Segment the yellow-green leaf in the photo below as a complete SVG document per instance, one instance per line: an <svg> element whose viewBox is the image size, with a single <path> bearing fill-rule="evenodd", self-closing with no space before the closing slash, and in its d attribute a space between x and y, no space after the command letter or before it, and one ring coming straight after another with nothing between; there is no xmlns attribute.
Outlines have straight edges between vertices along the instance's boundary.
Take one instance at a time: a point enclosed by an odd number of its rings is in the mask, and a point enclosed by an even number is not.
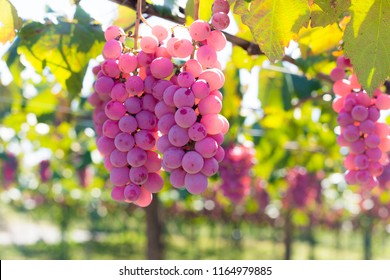
<svg viewBox="0 0 390 280"><path fill-rule="evenodd" d="M67 89L70 94L74 96L80 92L85 73L90 59L94 58L100 54L103 47L104 41L103 33L100 25L93 24L93 19L78 6L76 10L74 21L70 22L59 20L58 24L49 23L43 24L36 22L31 22L23 27L19 35L21 39L18 52L24 54L26 58L37 71L41 72L45 67L49 67L51 71L63 88Z"/></svg>
<svg viewBox="0 0 390 280"><path fill-rule="evenodd" d="M22 21L19 17L15 8L8 0L0 0L0 43L5 43L9 41L12 41L16 35L16 30L20 29L22 25Z"/></svg>
<svg viewBox="0 0 390 280"><path fill-rule="evenodd" d="M307 0L293 0L289 1L281 0L255 0L248 3L244 0L237 0L234 7L234 12L242 16L242 22L250 28L254 38L262 50L271 61L280 60L284 54L284 47L288 46L291 39L295 39L298 32L302 26L307 26L310 16L309 4Z"/></svg>
<svg viewBox="0 0 390 280"><path fill-rule="evenodd" d="M321 26L325 27L326 26L338 22L341 16L346 12L347 12L351 4L351 0L314 0L311 9L311 27Z"/></svg>
<svg viewBox="0 0 390 280"><path fill-rule="evenodd" d="M325 52L329 51L337 47L342 39L343 33L340 29L336 23L335 24L329 25L325 27L305 28L301 29L299 33L299 37L298 41L302 55L304 59L310 54L314 55L318 55Z"/></svg>
<svg viewBox="0 0 390 280"><path fill-rule="evenodd" d="M346 54L350 58L359 81L366 90L371 94L390 74L390 54L389 50L390 42L390 38L389 34L390 28L390 0L353 0L351 8L352 18L345 31L344 40Z"/></svg>

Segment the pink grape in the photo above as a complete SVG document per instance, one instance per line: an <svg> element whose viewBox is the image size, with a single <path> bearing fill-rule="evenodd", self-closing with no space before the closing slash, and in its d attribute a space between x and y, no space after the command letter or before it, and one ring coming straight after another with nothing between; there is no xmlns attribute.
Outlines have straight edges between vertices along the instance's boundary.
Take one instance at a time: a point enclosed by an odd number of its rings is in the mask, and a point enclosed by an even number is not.
<svg viewBox="0 0 390 280"><path fill-rule="evenodd" d="M140 94L144 89L144 83L142 79L138 76L130 76L125 83L126 89L130 96L132 96Z"/></svg>
<svg viewBox="0 0 390 280"><path fill-rule="evenodd" d="M142 96L142 109L150 112L154 113L157 102L156 98L153 98L155 97L149 94L147 94Z"/></svg>
<svg viewBox="0 0 390 280"><path fill-rule="evenodd" d="M102 66L102 70L105 75L114 78L119 77L119 76L121 72L117 63L116 60L112 59L107 59L103 62Z"/></svg>
<svg viewBox="0 0 390 280"><path fill-rule="evenodd" d="M97 139L97 147L99 151L102 155L108 156L115 148L114 139L106 137L107 136L103 136Z"/></svg>
<svg viewBox="0 0 390 280"><path fill-rule="evenodd" d="M216 51L220 51L224 49L226 45L227 41L225 35L219 30L214 30L212 31L211 31L209 36L207 39L207 45L214 49Z"/></svg>
<svg viewBox="0 0 390 280"><path fill-rule="evenodd" d="M171 106L166 105L165 102L161 101L157 103L155 107L155 112L156 116L158 119L162 117L164 115L169 113L173 113L175 112L175 108Z"/></svg>
<svg viewBox="0 0 390 280"><path fill-rule="evenodd" d="M222 109L222 102L220 99L213 95L210 95L206 97L202 99L201 99L198 105L199 112L201 115L214 114L219 114Z"/></svg>
<svg viewBox="0 0 390 280"><path fill-rule="evenodd" d="M164 41L168 36L168 31L164 26L160 25L156 25L152 27L152 33L158 40L160 42Z"/></svg>
<svg viewBox="0 0 390 280"><path fill-rule="evenodd" d="M111 152L110 157L110 161L113 167L125 167L127 164L127 153L125 152L123 152L117 149L115 149Z"/></svg>
<svg viewBox="0 0 390 280"><path fill-rule="evenodd" d="M151 192L150 192L144 188L141 188L141 192L140 196L137 201L133 202L137 205L141 207L147 207L151 202L153 197Z"/></svg>
<svg viewBox="0 0 390 280"><path fill-rule="evenodd" d="M199 75L199 79L205 79L208 84L211 92L212 91L213 91L221 88L223 85L225 81L224 75L223 74L220 70L216 69L206 69Z"/></svg>
<svg viewBox="0 0 390 280"><path fill-rule="evenodd" d="M158 81L157 81L153 88L152 93L154 97L158 100L162 100L163 99L163 95L166 89L173 85L171 81L164 80L160 80Z"/></svg>
<svg viewBox="0 0 390 280"><path fill-rule="evenodd" d="M161 168L161 163L162 161L157 153L153 151L147 151L147 159L144 165L147 169L149 173L154 173L158 172Z"/></svg>
<svg viewBox="0 0 390 280"><path fill-rule="evenodd" d="M187 173L181 168L177 168L172 171L170 175L170 183L171 183L173 187L181 189L182 188L184 188L185 182L185 177Z"/></svg>
<svg viewBox="0 0 390 280"><path fill-rule="evenodd" d="M142 102L139 98L134 96L135 97L130 97L127 99L126 99L124 104L127 111L128 112L131 114L136 114L141 111L142 107Z"/></svg>
<svg viewBox="0 0 390 280"><path fill-rule="evenodd" d="M207 177L203 174L202 173L190 174L187 173L185 176L185 186L188 191L189 192L193 194L199 194L205 191L207 187L208 183Z"/></svg>
<svg viewBox="0 0 390 280"><path fill-rule="evenodd" d="M169 148L164 152L163 159L164 164L168 167L172 169L175 169L181 167L182 161L182 159L184 155L185 154L183 150L178 148Z"/></svg>
<svg viewBox="0 0 390 280"><path fill-rule="evenodd" d="M186 71L192 74L195 78L199 77L199 76L202 72L202 67L198 60L192 59L190 59L186 61L183 67L183 71Z"/></svg>
<svg viewBox="0 0 390 280"><path fill-rule="evenodd" d="M218 161L213 157L209 158L204 159L204 164L202 169L201 172L208 177L210 177L214 175L218 172L219 166Z"/></svg>
<svg viewBox="0 0 390 280"><path fill-rule="evenodd" d="M152 35L148 35L150 36L143 36L140 41L140 46L143 52L150 54L155 53L156 50L159 44L159 42L156 36Z"/></svg>
<svg viewBox="0 0 390 280"><path fill-rule="evenodd" d="M133 116L127 115L125 115L119 120L118 125L119 129L123 132L132 133L137 130L138 125L136 120Z"/></svg>
<svg viewBox="0 0 390 280"><path fill-rule="evenodd" d="M158 124L158 128L161 133L166 134L168 133L170 128L174 125L176 124L174 115L175 114L169 113L164 115L159 119Z"/></svg>
<svg viewBox="0 0 390 280"><path fill-rule="evenodd" d="M203 158L198 152L194 151L190 151L186 153L185 153L182 159L182 167L186 172L190 174L194 174L200 172L202 169L204 164L204 160Z"/></svg>
<svg viewBox="0 0 390 280"><path fill-rule="evenodd" d="M129 177L129 168L127 167L121 167L117 168L115 167L111 170L110 175L110 180L114 185L118 185L121 186L125 185L129 182L130 178Z"/></svg>
<svg viewBox="0 0 390 280"><path fill-rule="evenodd" d="M216 134L221 133L224 123L220 115L218 114L210 114L202 116L201 122L206 128L207 133L211 135L215 135Z"/></svg>
<svg viewBox="0 0 390 280"><path fill-rule="evenodd" d="M110 93L114 85L114 82L112 78L105 76L100 76L96 81L94 85L94 87L99 96L106 95L108 96Z"/></svg>
<svg viewBox="0 0 390 280"><path fill-rule="evenodd" d="M330 78L334 81L342 80L345 76L345 72L344 69L337 67L333 69L330 74Z"/></svg>
<svg viewBox="0 0 390 280"><path fill-rule="evenodd" d="M357 105L352 109L351 114L352 118L357 121L361 121L359 122L366 120L368 116L368 111L367 107L365 107L361 105Z"/></svg>
<svg viewBox="0 0 390 280"><path fill-rule="evenodd" d="M192 22L189 28L189 32L192 39L200 42L206 40L209 36L211 31L210 26L206 21L200 20L194 20L196 21Z"/></svg>
<svg viewBox="0 0 390 280"><path fill-rule="evenodd" d="M132 167L139 167L145 164L147 160L147 155L146 151L138 147L135 147L128 151L127 156L127 160L128 164Z"/></svg>
<svg viewBox="0 0 390 280"><path fill-rule="evenodd" d="M152 193L155 193L160 192L164 185L164 182L160 175L156 173L150 173L149 172L147 181L144 183L143 187L147 190Z"/></svg>
<svg viewBox="0 0 390 280"><path fill-rule="evenodd" d="M185 58L191 55L193 51L194 48L192 44L189 40L185 39L178 39L173 45L173 56L180 58Z"/></svg>
<svg viewBox="0 0 390 280"><path fill-rule="evenodd" d="M135 142L133 137L131 134L123 132L117 134L114 140L115 147L120 151L123 152L127 152L134 147Z"/></svg>
<svg viewBox="0 0 390 280"><path fill-rule="evenodd" d="M207 135L206 127L202 124L198 122L196 122L189 128L188 133L190 139L194 141L199 141L205 138ZM220 142L219 144L221 144Z"/></svg>
<svg viewBox="0 0 390 280"><path fill-rule="evenodd" d="M230 13L229 12L230 7L229 6L229 2L226 0L214 0L212 7L212 11L213 15L215 13L222 12L226 14Z"/></svg>
<svg viewBox="0 0 390 280"><path fill-rule="evenodd" d="M163 57L158 57L151 62L150 67L151 72L154 77L158 79L163 79L171 75L174 67L170 59Z"/></svg>
<svg viewBox="0 0 390 280"><path fill-rule="evenodd" d="M217 60L217 54L215 50L209 46L207 45L203 45L205 46L201 46L197 51L196 56L198 60L204 68L212 67L215 63Z"/></svg>
<svg viewBox="0 0 390 280"><path fill-rule="evenodd" d="M230 20L227 14L222 12L217 12L219 13L214 13L211 20L214 27L219 30L223 30L227 28L229 26L230 22Z"/></svg>
<svg viewBox="0 0 390 280"><path fill-rule="evenodd" d="M141 192L141 187L135 184L132 183L126 186L125 185L124 192L124 196L127 201L130 201L133 202L140 198Z"/></svg>
<svg viewBox="0 0 390 280"><path fill-rule="evenodd" d="M138 126L140 129L151 130L157 125L157 120L156 116L152 112L146 111L143 110L136 114L135 118L136 118L138 125Z"/></svg>
<svg viewBox="0 0 390 280"><path fill-rule="evenodd" d="M194 76L189 72L182 72L178 75L177 80L177 82L180 87L187 88L191 87L195 80Z"/></svg>
<svg viewBox="0 0 390 280"><path fill-rule="evenodd" d="M174 119L177 124L178 125L183 128L188 128L190 127L196 122L197 116L195 112L192 108L188 107L180 107L176 112L174 116Z"/></svg>
<svg viewBox="0 0 390 280"><path fill-rule="evenodd" d="M110 138L114 138L120 133L120 129L118 123L118 121L116 121L108 119L104 122L103 127L103 135Z"/></svg>
<svg viewBox="0 0 390 280"><path fill-rule="evenodd" d="M216 153L218 149L218 145L216 141L212 138L211 137L207 137L195 143L195 150L201 155L205 158L209 158L213 157Z"/></svg>
<svg viewBox="0 0 390 280"><path fill-rule="evenodd" d="M103 48L103 55L105 58L106 59L118 59L121 54L122 50L122 43L114 39L111 39L106 42Z"/></svg>
<svg viewBox="0 0 390 280"><path fill-rule="evenodd" d="M120 70L125 73L130 73L136 70L138 65L138 60L137 56L131 53L124 53L120 55L118 61L118 65Z"/></svg>
<svg viewBox="0 0 390 280"><path fill-rule="evenodd" d="M117 101L112 100L108 102L105 107L105 112L108 118L109 118L112 120L118 120L123 116L125 115L126 111L125 107L122 103Z"/></svg>
<svg viewBox="0 0 390 280"><path fill-rule="evenodd" d="M196 98L201 99L207 97L210 93L210 88L206 80L200 79L198 79L198 80L194 82L191 88L192 91L195 97Z"/></svg>
<svg viewBox="0 0 390 280"><path fill-rule="evenodd" d="M177 108L186 107L191 107L194 105L195 101L195 97L193 93L190 89L184 88L180 88L174 93L173 100L173 101L175 105Z"/></svg>
<svg viewBox="0 0 390 280"><path fill-rule="evenodd" d="M168 137L168 138L170 142L173 146L180 147L181 147L187 144L190 139L189 138L188 133L188 129L180 127L181 126L175 125L169 130Z"/></svg>
<svg viewBox="0 0 390 280"><path fill-rule="evenodd" d="M118 37L124 37L125 33L123 29L121 27L115 26L109 26L104 32L104 36L106 41L108 41L112 39L116 39Z"/></svg>
<svg viewBox="0 0 390 280"><path fill-rule="evenodd" d="M129 174L130 180L134 183L138 185L142 185L147 181L148 177L148 172L146 168L147 167L141 166L139 167L132 167L130 170Z"/></svg>
<svg viewBox="0 0 390 280"><path fill-rule="evenodd" d="M154 136L150 131L145 130L141 130L137 132L134 137L137 146L145 150L150 150L155 146L156 140Z"/></svg>
<svg viewBox="0 0 390 280"><path fill-rule="evenodd" d="M126 90L125 85L124 83L118 83L114 85L111 91L111 98L114 100L116 100L123 103L128 97L128 94Z"/></svg>
<svg viewBox="0 0 390 280"><path fill-rule="evenodd" d="M113 200L120 201L124 201L125 199L124 191L124 187L122 186L114 186L111 192L111 196Z"/></svg>

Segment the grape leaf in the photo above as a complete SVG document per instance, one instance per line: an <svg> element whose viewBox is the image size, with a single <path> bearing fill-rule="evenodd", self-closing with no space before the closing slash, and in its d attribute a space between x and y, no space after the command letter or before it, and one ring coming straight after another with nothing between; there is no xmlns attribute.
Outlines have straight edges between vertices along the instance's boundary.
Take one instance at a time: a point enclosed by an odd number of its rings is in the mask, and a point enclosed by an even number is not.
<svg viewBox="0 0 390 280"><path fill-rule="evenodd" d="M101 26L91 23L92 19L78 6L76 10L74 21L69 22L58 19L58 24L48 23L44 24L37 22L32 22L24 26L20 32L20 44L17 52L24 54L35 70L41 73L43 69L47 66L56 78L59 83L73 96L79 94L81 89L84 76L90 59L94 58L100 54L103 47L104 38Z"/></svg>
<svg viewBox="0 0 390 280"><path fill-rule="evenodd" d="M325 27L326 26L338 22L341 15L348 10L351 4L351 0L314 0L311 6L311 27L321 26Z"/></svg>
<svg viewBox="0 0 390 280"><path fill-rule="evenodd" d="M350 58L359 81L368 93L372 93L390 74L390 54L389 50L390 42L389 30L390 24L390 0L354 0L351 7L352 19L345 30L344 41L346 55Z"/></svg>
<svg viewBox="0 0 390 280"><path fill-rule="evenodd" d="M5 43L14 39L16 35L16 30L20 30L22 26L22 21L19 17L15 8L8 0L0 0L0 43Z"/></svg>
<svg viewBox="0 0 390 280"><path fill-rule="evenodd" d="M266 55L271 61L280 60L284 54L284 47L288 46L291 39L294 39L302 26L307 26L310 16L309 6L307 0L293 0L289 1L279 0L256 0L252 1L248 4L245 0L236 0L234 7L234 13L242 16L242 22L250 28L255 40Z"/></svg>
<svg viewBox="0 0 390 280"><path fill-rule="evenodd" d="M325 52L329 51L339 46L341 39L342 41L343 33L336 23L332 24L325 27L302 28L299 33L299 37L298 41L302 56L305 60L309 55L318 55Z"/></svg>

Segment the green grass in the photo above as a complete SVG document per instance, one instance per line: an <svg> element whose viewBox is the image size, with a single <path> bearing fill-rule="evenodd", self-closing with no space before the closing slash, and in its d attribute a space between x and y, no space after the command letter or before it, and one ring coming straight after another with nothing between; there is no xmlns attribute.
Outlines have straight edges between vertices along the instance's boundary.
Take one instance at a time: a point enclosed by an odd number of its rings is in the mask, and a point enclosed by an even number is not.
<svg viewBox="0 0 390 280"><path fill-rule="evenodd" d="M211 222L204 218L191 220L168 218L164 231L165 253L165 259L232 259L236 260L255 259L273 260L284 258L283 233L281 229L275 229L269 226L263 226L242 222L239 227L231 223ZM145 259L146 242L144 215L138 214L129 216L125 223L118 226L118 220L109 217L94 224L96 238L85 242L67 242L55 244L47 244L42 241L32 245L14 245L0 246L0 259L88 259L92 260L129 259ZM317 226L314 230L314 246L310 246L306 233L295 228L292 252L292 259L358 260L363 258L363 237L361 231L340 231L339 235L328 229ZM389 234L385 232L383 226L378 225L375 229L373 237L372 252L373 259L390 259ZM87 230L91 223L80 220L72 223L70 230L81 229ZM7 218L16 219L26 219L26 214L7 213Z"/></svg>

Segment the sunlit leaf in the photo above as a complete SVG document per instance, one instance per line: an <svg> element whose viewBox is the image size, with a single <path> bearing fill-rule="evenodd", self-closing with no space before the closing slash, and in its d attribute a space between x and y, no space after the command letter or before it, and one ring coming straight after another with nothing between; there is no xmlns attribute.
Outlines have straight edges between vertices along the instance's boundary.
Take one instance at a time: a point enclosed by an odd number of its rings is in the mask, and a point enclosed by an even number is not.
<svg viewBox="0 0 390 280"><path fill-rule="evenodd" d="M337 47L342 39L343 33L340 29L337 24L333 24L325 27L306 28L302 28L299 33L299 37L298 41L300 48L303 59L310 55L318 55L331 50Z"/></svg>
<svg viewBox="0 0 390 280"><path fill-rule="evenodd" d="M289 1L277 0L255 0L248 4L245 0L238 0L235 2L234 11L235 13L241 15L243 23L249 26L256 41L262 50L271 61L280 60L283 56L285 47L289 45L291 39L294 39L301 27L307 25L310 17L310 12L307 0L293 0Z"/></svg>
<svg viewBox="0 0 390 280"><path fill-rule="evenodd" d="M346 12L347 12L351 4L351 0L314 0L311 6L311 27L321 26L325 27L325 26L333 24L338 22L341 16Z"/></svg>
<svg viewBox="0 0 390 280"><path fill-rule="evenodd" d="M19 30L22 26L22 21L20 17L19 17L15 8L8 0L0 0L0 43L5 43L9 41L11 41L15 38L17 30Z"/></svg>
<svg viewBox="0 0 390 280"><path fill-rule="evenodd" d="M74 22L67 22L61 21L57 24L42 24L35 21L24 26L20 32L21 41L18 51L26 56L27 59L39 73L47 66L54 75L59 83L73 96L79 93L81 89L84 76L90 59L94 58L100 54L103 46L104 37L100 26L88 22L92 19L78 6L75 17Z"/></svg>
<svg viewBox="0 0 390 280"><path fill-rule="evenodd" d="M350 58L359 81L366 90L371 94L390 74L390 54L389 50L390 42L389 30L390 24L390 0L353 0L351 8L352 18L345 31L344 40L346 54Z"/></svg>

